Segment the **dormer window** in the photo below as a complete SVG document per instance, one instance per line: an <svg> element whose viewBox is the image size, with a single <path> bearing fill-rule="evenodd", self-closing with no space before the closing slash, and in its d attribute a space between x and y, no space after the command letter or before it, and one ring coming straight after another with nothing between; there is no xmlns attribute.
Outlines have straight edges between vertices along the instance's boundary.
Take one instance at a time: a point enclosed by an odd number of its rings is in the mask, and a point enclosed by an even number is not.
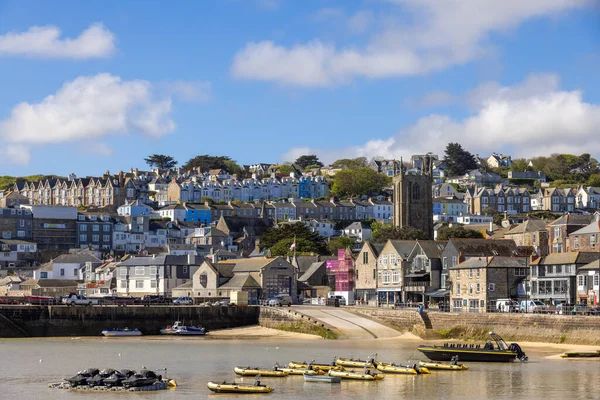
<svg viewBox="0 0 600 400"><path fill-rule="evenodd" d="M85 219L85 215L79 215L78 218L79 221L85 221L86 217Z"/></svg>

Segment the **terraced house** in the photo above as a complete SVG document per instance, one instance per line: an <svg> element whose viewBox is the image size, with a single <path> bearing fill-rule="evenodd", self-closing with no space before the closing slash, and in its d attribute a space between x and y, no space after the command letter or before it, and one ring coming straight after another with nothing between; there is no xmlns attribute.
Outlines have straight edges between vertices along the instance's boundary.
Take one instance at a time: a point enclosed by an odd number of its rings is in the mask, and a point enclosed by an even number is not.
<svg viewBox="0 0 600 400"><path fill-rule="evenodd" d="M468 189L465 195L465 201L468 205L469 213L478 215L485 214L490 211L493 212L514 214L527 213L531 211L531 197L529 191L525 188L498 188L494 189L473 187L472 189Z"/></svg>

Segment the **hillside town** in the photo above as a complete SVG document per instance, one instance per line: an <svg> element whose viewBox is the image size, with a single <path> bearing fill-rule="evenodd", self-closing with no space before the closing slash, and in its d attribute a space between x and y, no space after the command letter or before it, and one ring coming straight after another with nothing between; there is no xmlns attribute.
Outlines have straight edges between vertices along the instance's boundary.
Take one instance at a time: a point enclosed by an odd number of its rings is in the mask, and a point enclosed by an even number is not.
<svg viewBox="0 0 600 400"><path fill-rule="evenodd" d="M241 166L233 173L224 168L213 169L153 168L92 177L47 178L37 181L17 180L0 193L0 296L58 296L75 293L92 298L115 296L140 298L144 296L190 297L197 302L229 301L234 293L246 292L249 304L258 304L275 296L288 295L293 303L320 303L334 297L344 304L371 307L395 307L416 306L456 312L524 311L558 310L575 305L597 307L600 288L600 253L596 244L600 237L600 188L583 185L554 187L543 172L510 170L512 157L495 153L486 158L473 157L477 167L456 175L446 159L430 153L412 156L409 160L373 160L358 167L387 180L380 189L341 196L336 177L356 170L348 160L330 165L260 164ZM506 177L491 171L509 168Z"/></svg>

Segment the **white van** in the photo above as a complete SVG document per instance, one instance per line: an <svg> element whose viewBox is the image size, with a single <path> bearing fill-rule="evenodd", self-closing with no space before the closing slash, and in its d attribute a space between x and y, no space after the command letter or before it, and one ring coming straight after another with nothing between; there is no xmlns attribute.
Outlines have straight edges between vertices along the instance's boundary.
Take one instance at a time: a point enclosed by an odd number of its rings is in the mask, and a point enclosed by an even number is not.
<svg viewBox="0 0 600 400"><path fill-rule="evenodd" d="M519 306L518 302L511 299L500 299L496 300L496 310L499 312L506 312L508 313L513 312L517 312L519 307Z"/></svg>
<svg viewBox="0 0 600 400"><path fill-rule="evenodd" d="M528 313L532 313L539 312L543 310L546 310L546 305L540 301L538 300L523 300L520 304L519 311L523 313L527 312Z"/></svg>

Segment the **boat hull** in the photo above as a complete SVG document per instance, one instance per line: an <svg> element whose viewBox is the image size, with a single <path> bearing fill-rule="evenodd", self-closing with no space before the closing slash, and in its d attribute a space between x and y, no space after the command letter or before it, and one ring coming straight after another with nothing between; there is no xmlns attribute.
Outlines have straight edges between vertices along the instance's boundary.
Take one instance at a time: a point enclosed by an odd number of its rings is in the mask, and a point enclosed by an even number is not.
<svg viewBox="0 0 600 400"><path fill-rule="evenodd" d="M137 330L104 330L101 334L107 337L125 337L136 336L140 336L142 335L141 331Z"/></svg>
<svg viewBox="0 0 600 400"><path fill-rule="evenodd" d="M498 350L492 350L472 348L459 348L436 346L421 346L416 349L421 352L432 361L451 361L453 356L458 356L460 361L483 362L511 362L517 359L517 352Z"/></svg>
<svg viewBox="0 0 600 400"><path fill-rule="evenodd" d="M318 375L304 374L304 380L307 382L333 383L340 383L342 378L338 376L322 375Z"/></svg>
<svg viewBox="0 0 600 400"><path fill-rule="evenodd" d="M280 369L276 370L262 369L257 368L235 367L234 370L235 373L242 376L252 376L261 375L261 377L284 377L290 374L285 371Z"/></svg>
<svg viewBox="0 0 600 400"><path fill-rule="evenodd" d="M428 374L431 372L426 368L416 368L405 366L398 365L394 365L387 363L377 363L377 369L382 372L387 373L402 374L413 375L424 374Z"/></svg>
<svg viewBox="0 0 600 400"><path fill-rule="evenodd" d="M344 367L338 365L322 364L311 364L313 369L316 370L324 371L326 372L330 370L344 370ZM292 361L288 363L288 367L291 368L304 368L304 369L308 368L309 364Z"/></svg>
<svg viewBox="0 0 600 400"><path fill-rule="evenodd" d="M207 386L209 390L218 393L247 393L251 394L262 393L269 393L273 392L273 388L267 385L259 385L257 386L245 384L229 383L222 383L208 382Z"/></svg>
<svg viewBox="0 0 600 400"><path fill-rule="evenodd" d="M282 371L286 372L290 375L305 375L303 374L312 375L323 375L324 373L323 371L315 370L311 370L300 368L282 368Z"/></svg>
<svg viewBox="0 0 600 400"><path fill-rule="evenodd" d="M456 365L449 364L445 364L429 362L425 362L421 361L420 363L419 361L419 366L426 368L430 370L450 370L455 371L464 370L468 370L468 366L461 364L454 364Z"/></svg>
<svg viewBox="0 0 600 400"><path fill-rule="evenodd" d="M368 367L366 368L373 366L373 362L369 361L359 360L354 360L346 358L338 358L335 362L338 366L354 368L363 368Z"/></svg>

